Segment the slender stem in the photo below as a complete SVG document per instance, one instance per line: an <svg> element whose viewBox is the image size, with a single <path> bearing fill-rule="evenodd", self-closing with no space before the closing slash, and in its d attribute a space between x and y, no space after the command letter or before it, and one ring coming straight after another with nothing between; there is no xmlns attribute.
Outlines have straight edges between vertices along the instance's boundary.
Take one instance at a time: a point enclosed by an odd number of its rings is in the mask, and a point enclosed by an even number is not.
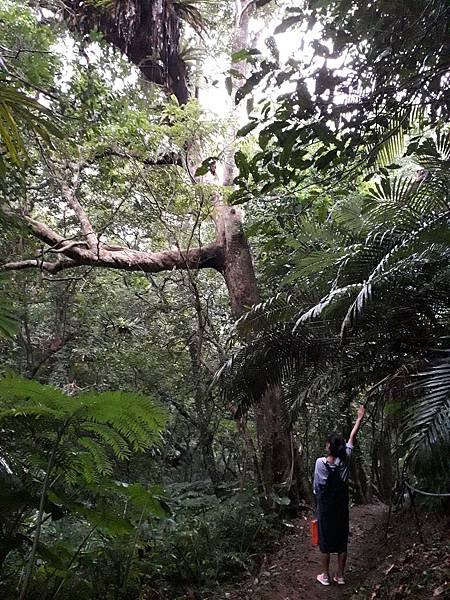
<svg viewBox="0 0 450 600"><path fill-rule="evenodd" d="M26 597L33 573L36 552L40 537L41 528L43 521L44 510L46 497L49 486L51 472L54 465L54 460L59 443L65 430L66 424L64 424L57 436L54 446L48 460L46 472L41 493L38 513L32 547L28 563L22 588L19 596L19 600L24 600Z"/></svg>
<svg viewBox="0 0 450 600"><path fill-rule="evenodd" d="M143 509L140 516L138 524L136 530L129 556L128 561L124 575L124 579L122 585L121 593L124 594L126 593L126 587L128 582L129 576L131 569L135 550L138 540L140 533L141 527L145 512L145 509Z"/></svg>
<svg viewBox="0 0 450 600"><path fill-rule="evenodd" d="M51 600L57 596L66 581L68 576L68 572L70 568L81 551L91 536L97 528L97 525L94 525L88 532L79 545L76 551L71 558L66 568L66 574L61 580L55 592L51 595L50 600Z"/></svg>

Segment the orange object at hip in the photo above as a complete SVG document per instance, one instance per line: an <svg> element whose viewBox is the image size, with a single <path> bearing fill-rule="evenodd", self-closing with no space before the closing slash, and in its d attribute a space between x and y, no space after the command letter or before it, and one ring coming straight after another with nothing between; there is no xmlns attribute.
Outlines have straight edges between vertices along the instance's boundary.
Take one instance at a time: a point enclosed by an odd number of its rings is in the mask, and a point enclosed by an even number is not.
<svg viewBox="0 0 450 600"><path fill-rule="evenodd" d="M310 526L311 528L311 536L312 544L316 546L319 544L318 523L317 519L313 519Z"/></svg>

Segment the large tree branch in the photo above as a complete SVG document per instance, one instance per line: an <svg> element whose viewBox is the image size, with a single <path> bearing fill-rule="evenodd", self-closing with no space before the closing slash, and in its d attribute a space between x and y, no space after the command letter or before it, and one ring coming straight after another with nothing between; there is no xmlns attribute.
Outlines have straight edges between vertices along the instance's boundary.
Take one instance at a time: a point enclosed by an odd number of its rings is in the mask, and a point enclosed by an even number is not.
<svg viewBox="0 0 450 600"><path fill-rule="evenodd" d="M33 233L37 238L50 246L55 247L61 246L66 240L65 238L56 232L47 225L27 216L23 216L24 219L30 227Z"/></svg>
<svg viewBox="0 0 450 600"><path fill-rule="evenodd" d="M80 224L81 230L88 246L92 250L99 247L99 241L88 216L77 197L77 192L79 188L80 180L80 164L67 164L66 167L72 171L71 186L65 181L62 182L61 187L63 195L69 206L74 212Z"/></svg>
<svg viewBox="0 0 450 600"><path fill-rule="evenodd" d="M158 252L145 252L127 249L108 250L101 244L96 251L79 248L68 251L77 253L75 258L61 258L54 262L40 260L40 258L11 262L1 265L0 270L4 271L21 270L31 268L37 268L48 273L54 274L63 270L84 266L103 268L120 269L128 271L151 273L181 269L193 269L212 268L222 272L223 264L223 248L218 244L212 244L187 250L169 250Z"/></svg>
<svg viewBox="0 0 450 600"><path fill-rule="evenodd" d="M49 246L51 246L45 252L52 252L64 254L71 259L76 259L79 255L79 248L88 245L83 241L79 241L69 240L65 238L45 224L34 219L26 215L20 216L28 225L31 231L35 237ZM8 209L2 208L3 212L8 216L13 216L17 219L17 215ZM32 263L37 261L42 262L42 256L38 259L33 259Z"/></svg>
<svg viewBox="0 0 450 600"><path fill-rule="evenodd" d="M172 152L165 154L156 159L145 157L140 153L128 150L124 150L117 146L112 146L98 151L93 154L90 160L86 161L87 164L91 163L95 160L110 157L114 157L131 160L132 159L137 161L146 166L154 167L169 166L183 166L183 161L180 153Z"/></svg>
<svg viewBox="0 0 450 600"><path fill-rule="evenodd" d="M99 243L98 237L94 231L86 212L80 203L76 195L76 189L70 187L64 183L62 185L62 191L63 195L71 209L73 210L80 224L82 233L86 240L87 244L90 249L94 249L98 247Z"/></svg>
<svg viewBox="0 0 450 600"><path fill-rule="evenodd" d="M78 266L75 262L70 259L61 260L55 261L57 262L44 261L39 258L32 259L28 259L19 261L14 261L6 263L0 266L0 271L14 271L23 270L31 268L38 268L43 271L54 274L64 269Z"/></svg>

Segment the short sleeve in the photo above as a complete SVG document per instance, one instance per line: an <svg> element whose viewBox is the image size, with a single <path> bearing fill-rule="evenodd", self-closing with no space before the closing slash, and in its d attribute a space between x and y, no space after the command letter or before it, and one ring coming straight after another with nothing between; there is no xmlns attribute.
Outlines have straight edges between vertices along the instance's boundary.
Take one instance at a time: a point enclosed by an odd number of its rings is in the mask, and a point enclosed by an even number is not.
<svg viewBox="0 0 450 600"><path fill-rule="evenodd" d="M327 468L324 461L324 458L318 458L316 461L314 475L313 491L316 494L319 488L319 486L326 483L328 473Z"/></svg>
<svg viewBox="0 0 450 600"><path fill-rule="evenodd" d="M352 454L353 449L353 445L349 443L346 443L346 453L348 458L350 458Z"/></svg>

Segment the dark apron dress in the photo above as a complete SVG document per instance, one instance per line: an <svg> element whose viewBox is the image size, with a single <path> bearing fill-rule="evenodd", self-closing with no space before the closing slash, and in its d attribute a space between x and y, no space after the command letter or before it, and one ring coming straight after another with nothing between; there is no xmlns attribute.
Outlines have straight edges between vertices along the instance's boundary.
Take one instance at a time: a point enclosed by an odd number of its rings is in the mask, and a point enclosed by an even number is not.
<svg viewBox="0 0 450 600"><path fill-rule="evenodd" d="M348 484L341 479L338 467L333 468L326 462L328 473L327 482L319 486L317 497L319 544L321 553L339 553L346 552L347 548L349 531L349 505Z"/></svg>

